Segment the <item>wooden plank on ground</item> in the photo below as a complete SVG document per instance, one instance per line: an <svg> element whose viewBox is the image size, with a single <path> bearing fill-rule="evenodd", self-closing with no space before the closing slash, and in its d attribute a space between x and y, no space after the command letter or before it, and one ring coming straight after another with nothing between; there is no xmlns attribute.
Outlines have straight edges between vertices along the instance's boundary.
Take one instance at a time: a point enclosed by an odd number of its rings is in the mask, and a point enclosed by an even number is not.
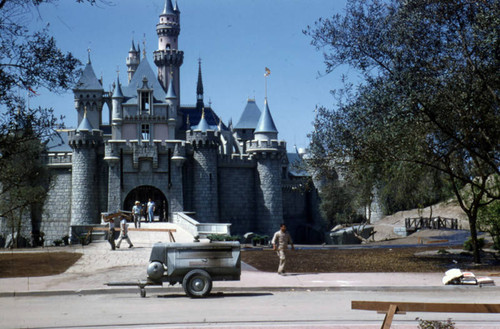
<svg viewBox="0 0 500 329"><path fill-rule="evenodd" d="M401 312L431 312L454 313L500 313L500 304L465 303L429 303L407 302L394 302L372 301L352 301L351 306L352 309L368 310L382 312L388 312L392 304L397 306L397 315Z"/></svg>

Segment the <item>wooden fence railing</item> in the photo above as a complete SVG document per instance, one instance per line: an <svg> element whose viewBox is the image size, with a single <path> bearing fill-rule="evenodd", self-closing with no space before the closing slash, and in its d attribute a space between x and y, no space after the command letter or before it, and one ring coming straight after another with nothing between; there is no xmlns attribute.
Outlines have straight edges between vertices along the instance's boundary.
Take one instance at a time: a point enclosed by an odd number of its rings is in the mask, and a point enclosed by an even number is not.
<svg viewBox="0 0 500 329"><path fill-rule="evenodd" d="M409 218L405 218L405 225L407 232L413 232L419 229L445 229L443 228L452 229L458 229L458 220L455 218L448 218L437 216L439 217L431 217L433 218L425 217Z"/></svg>

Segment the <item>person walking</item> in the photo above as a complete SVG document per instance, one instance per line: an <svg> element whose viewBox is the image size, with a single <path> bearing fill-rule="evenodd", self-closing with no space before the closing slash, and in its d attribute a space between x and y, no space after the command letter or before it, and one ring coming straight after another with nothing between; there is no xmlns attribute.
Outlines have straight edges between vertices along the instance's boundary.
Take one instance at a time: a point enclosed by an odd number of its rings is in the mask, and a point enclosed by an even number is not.
<svg viewBox="0 0 500 329"><path fill-rule="evenodd" d="M286 226L283 222L280 226L280 230L275 233L272 240L273 250L277 250L278 258L279 256L279 261L278 274L283 275L285 272L286 256L286 252L289 243L291 245L291 249L294 250L294 246L291 238L289 234L286 229Z"/></svg>
<svg viewBox="0 0 500 329"><path fill-rule="evenodd" d="M135 205L133 206L132 211L134 223L135 228L140 228L141 224L141 215L142 209L141 204L139 201L135 201Z"/></svg>
<svg viewBox="0 0 500 329"><path fill-rule="evenodd" d="M148 220L150 223L154 221L155 201L154 203L150 197L149 200L147 204L148 218Z"/></svg>
<svg viewBox="0 0 500 329"><path fill-rule="evenodd" d="M134 247L128 236L128 224L125 218L123 216L120 222L120 235L118 241L116 245L116 248L120 248L121 243L124 238L128 243L130 248Z"/></svg>

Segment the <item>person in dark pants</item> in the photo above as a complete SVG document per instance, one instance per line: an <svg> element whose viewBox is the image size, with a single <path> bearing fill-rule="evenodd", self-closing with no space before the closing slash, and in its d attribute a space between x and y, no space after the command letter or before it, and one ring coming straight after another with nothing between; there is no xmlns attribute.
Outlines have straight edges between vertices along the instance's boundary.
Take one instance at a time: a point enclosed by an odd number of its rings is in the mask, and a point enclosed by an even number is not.
<svg viewBox="0 0 500 329"><path fill-rule="evenodd" d="M116 247L115 244L115 238L114 240L115 230L114 219L111 219L108 224L109 225L108 234L108 242L110 243L112 251L113 249L114 251Z"/></svg>

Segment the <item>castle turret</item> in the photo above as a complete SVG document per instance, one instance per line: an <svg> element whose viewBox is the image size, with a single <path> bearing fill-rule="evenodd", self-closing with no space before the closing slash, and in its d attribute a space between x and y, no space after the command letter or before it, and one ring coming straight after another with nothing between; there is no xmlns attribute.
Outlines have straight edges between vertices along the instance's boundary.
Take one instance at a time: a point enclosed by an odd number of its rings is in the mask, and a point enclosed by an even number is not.
<svg viewBox="0 0 500 329"><path fill-rule="evenodd" d="M220 141L218 132L210 128L205 118L203 111L201 120L197 128L186 132L186 138L191 144L193 148L193 178L195 182L193 186L193 209L196 213L196 218L201 222L217 222L219 218L218 201L218 185L217 154Z"/></svg>
<svg viewBox="0 0 500 329"><path fill-rule="evenodd" d="M283 205L282 182L282 161L286 154L286 146L285 142L277 140L278 133L270 112L266 97L265 104L265 109L261 115L255 131L255 139L247 142L247 152L255 158L257 163L256 192L257 218L257 231L267 234L271 234L279 229L280 224L283 222Z"/></svg>
<svg viewBox="0 0 500 329"><path fill-rule="evenodd" d="M173 79L170 79L170 81L166 97L167 108L168 124L168 139L172 140L175 139L175 132L177 117L178 105L179 107L177 96L173 82ZM173 73L170 74L173 75Z"/></svg>
<svg viewBox="0 0 500 329"><path fill-rule="evenodd" d="M102 123L102 111L104 100L103 98L104 90L102 86L102 82L96 76L93 69L90 58L90 51L89 53L88 61L76 86L73 90L74 94L75 107L78 113L78 126L83 121L85 109L87 110L86 116L88 120L95 129L98 129Z"/></svg>
<svg viewBox="0 0 500 329"><path fill-rule="evenodd" d="M203 87L202 77L201 68L201 59L199 59L199 69L198 73L197 90L197 101L196 105L197 109L201 109L204 107L203 94L204 94Z"/></svg>
<svg viewBox="0 0 500 329"><path fill-rule="evenodd" d="M137 49L135 47L133 39L132 41L132 45L127 58L126 61L128 76L128 82L130 83L131 80L137 68L140 63L140 50L139 45Z"/></svg>
<svg viewBox="0 0 500 329"><path fill-rule="evenodd" d="M112 139L117 140L121 139L122 123L123 118L122 109L122 105L124 97L121 87L121 82L120 84L119 76L117 76L116 85L112 97Z"/></svg>
<svg viewBox="0 0 500 329"><path fill-rule="evenodd" d="M167 89L172 78L174 82L173 84L176 91L179 102L180 104L180 67L183 62L183 52L178 49L178 37L180 33L180 12L177 5L174 7L171 0L165 0L165 4L163 12L160 15L160 20L156 27L158 38L158 49L154 53L154 60L155 64L158 68L158 79L166 92ZM174 75L169 75L171 71Z"/></svg>
<svg viewBox="0 0 500 329"><path fill-rule="evenodd" d="M71 209L71 223L72 227L83 225L97 224L100 223L99 206L99 178L97 164L97 158L99 149L102 145L102 131L98 130L94 130L90 121L87 117L86 110L82 119L77 129L69 132L69 144L73 150L72 157L72 178ZM77 231L73 232L81 233Z"/></svg>

